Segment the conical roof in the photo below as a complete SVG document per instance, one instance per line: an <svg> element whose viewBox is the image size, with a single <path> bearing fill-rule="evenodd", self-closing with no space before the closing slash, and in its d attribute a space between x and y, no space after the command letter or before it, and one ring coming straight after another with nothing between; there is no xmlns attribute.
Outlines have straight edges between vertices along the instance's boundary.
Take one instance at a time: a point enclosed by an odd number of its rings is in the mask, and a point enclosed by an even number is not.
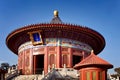
<svg viewBox="0 0 120 80"><path fill-rule="evenodd" d="M87 67L97 67L109 69L109 68L113 68L113 65L99 57L95 55L93 51L92 50L91 55L84 59L79 63L74 66L74 68L79 70L79 69Z"/></svg>
<svg viewBox="0 0 120 80"><path fill-rule="evenodd" d="M57 24L60 23L58 24L62 23L61 19L58 17L54 17L51 21L50 23L56 24L55 23Z"/></svg>

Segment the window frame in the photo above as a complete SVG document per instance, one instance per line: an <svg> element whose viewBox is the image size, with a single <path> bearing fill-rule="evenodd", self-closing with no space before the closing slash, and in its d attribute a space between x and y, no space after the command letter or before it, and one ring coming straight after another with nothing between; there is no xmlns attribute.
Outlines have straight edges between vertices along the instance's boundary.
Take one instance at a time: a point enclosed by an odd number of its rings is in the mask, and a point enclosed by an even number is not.
<svg viewBox="0 0 120 80"><path fill-rule="evenodd" d="M38 45L42 45L43 43L42 37L41 34L41 30L37 30L39 31L28 32L28 33L30 36L30 40L31 40L33 45L35 46ZM33 34L34 34L37 33L39 34L40 41L35 41L34 38Z"/></svg>

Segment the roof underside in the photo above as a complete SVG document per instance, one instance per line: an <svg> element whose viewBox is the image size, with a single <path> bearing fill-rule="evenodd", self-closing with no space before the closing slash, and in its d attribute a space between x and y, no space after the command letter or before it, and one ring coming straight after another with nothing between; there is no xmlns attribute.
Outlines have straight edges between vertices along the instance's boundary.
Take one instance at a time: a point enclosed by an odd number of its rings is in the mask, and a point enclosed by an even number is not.
<svg viewBox="0 0 120 80"><path fill-rule="evenodd" d="M16 55L18 51L18 47L22 44L28 41L30 41L29 35L28 32L40 30L42 31L41 34L43 38L66 38L75 40L83 42L91 46L95 52L97 54L102 51L105 46L105 41L102 35L95 31L89 28L80 26L78 25L65 24L59 23L45 23L47 24L42 23L40 24L35 24L26 26L18 29L9 34L6 39L6 43L9 49L13 51Z"/></svg>

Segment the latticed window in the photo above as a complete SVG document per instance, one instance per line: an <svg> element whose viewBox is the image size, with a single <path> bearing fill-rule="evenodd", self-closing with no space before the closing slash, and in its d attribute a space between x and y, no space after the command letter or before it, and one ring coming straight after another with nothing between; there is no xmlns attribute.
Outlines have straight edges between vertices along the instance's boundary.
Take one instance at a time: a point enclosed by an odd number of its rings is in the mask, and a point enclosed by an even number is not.
<svg viewBox="0 0 120 80"><path fill-rule="evenodd" d="M67 67L68 63L68 56L67 55L63 55L62 60L63 67L65 64Z"/></svg>
<svg viewBox="0 0 120 80"><path fill-rule="evenodd" d="M99 72L97 75L97 71L86 71L86 79L84 80L102 80L102 72Z"/></svg>
<svg viewBox="0 0 120 80"><path fill-rule="evenodd" d="M86 80L90 80L90 72L86 72Z"/></svg>
<svg viewBox="0 0 120 80"><path fill-rule="evenodd" d="M92 80L96 80L96 71L93 71L92 74Z"/></svg>
<svg viewBox="0 0 120 80"><path fill-rule="evenodd" d="M102 77L102 71L101 71L99 72L98 73L98 79L101 80L102 80L103 75Z"/></svg>
<svg viewBox="0 0 120 80"><path fill-rule="evenodd" d="M51 54L50 57L50 66L52 67L53 64L55 64L55 54Z"/></svg>

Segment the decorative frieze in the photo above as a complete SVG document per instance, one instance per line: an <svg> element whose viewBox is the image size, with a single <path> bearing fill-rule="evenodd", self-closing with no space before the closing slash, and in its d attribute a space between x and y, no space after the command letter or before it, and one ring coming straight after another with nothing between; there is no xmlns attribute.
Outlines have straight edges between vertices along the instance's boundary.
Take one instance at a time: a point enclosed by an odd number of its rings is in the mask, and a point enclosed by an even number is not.
<svg viewBox="0 0 120 80"><path fill-rule="evenodd" d="M34 46L31 41L29 42L27 42L23 44L19 47L18 52L19 53L24 50L31 48L35 48L35 50L34 50L36 53L36 48L43 49L40 47L49 46L57 46L68 47L78 49L83 50L87 52L90 52L92 49L89 45L82 42L77 41L69 39L61 38L48 38L44 39L43 43L44 41L44 45L38 45ZM54 48L50 48L49 51L55 51L55 49ZM63 48L62 51L67 51L67 49ZM42 51L44 50L39 50Z"/></svg>
<svg viewBox="0 0 120 80"><path fill-rule="evenodd" d="M68 48L62 47L61 51L64 52L68 52Z"/></svg>
<svg viewBox="0 0 120 80"><path fill-rule="evenodd" d="M82 51L83 50L73 49L73 55L83 56Z"/></svg>
<svg viewBox="0 0 120 80"><path fill-rule="evenodd" d="M56 51L56 47L48 47L48 51L51 51L49 52L53 51L52 52L55 51Z"/></svg>

